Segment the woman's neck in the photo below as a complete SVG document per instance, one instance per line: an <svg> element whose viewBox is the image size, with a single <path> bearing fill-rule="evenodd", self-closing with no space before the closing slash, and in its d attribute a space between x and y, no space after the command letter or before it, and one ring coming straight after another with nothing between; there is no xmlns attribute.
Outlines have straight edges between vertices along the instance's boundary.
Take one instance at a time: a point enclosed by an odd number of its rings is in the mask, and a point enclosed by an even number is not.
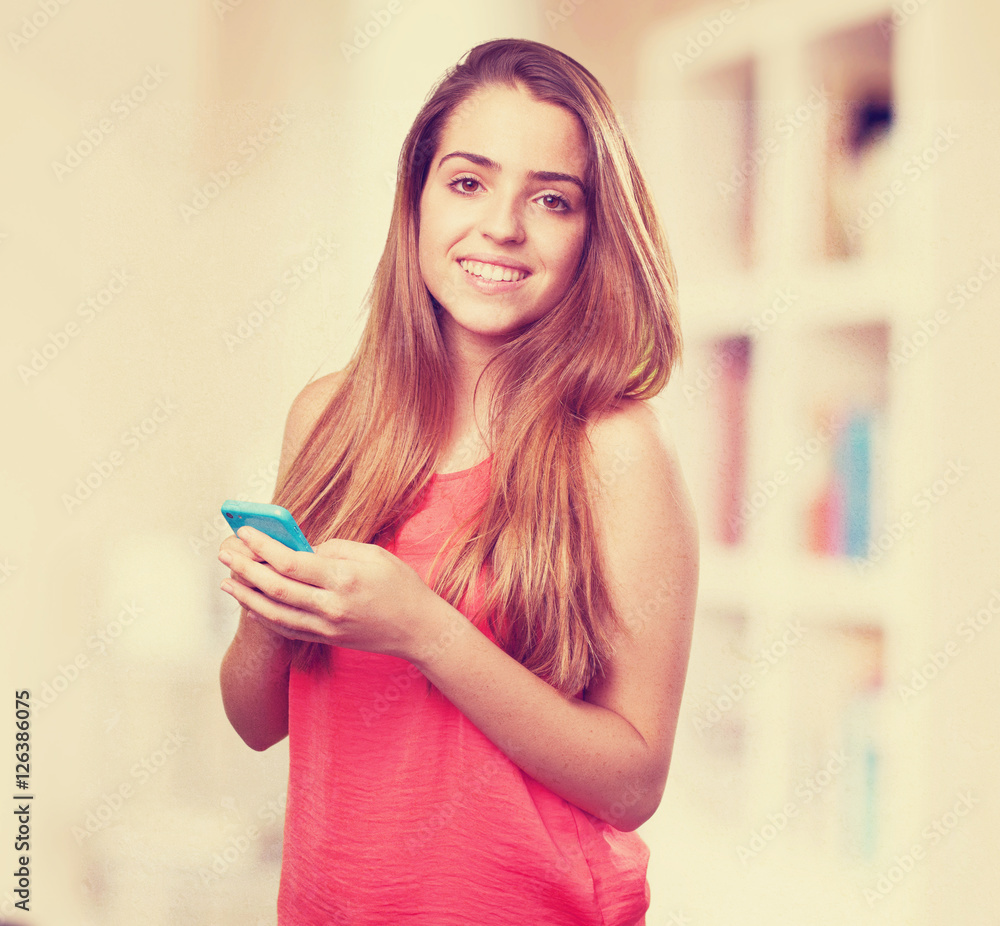
<svg viewBox="0 0 1000 926"><path fill-rule="evenodd" d="M491 403L492 385L489 374L479 381L480 375L496 349L496 345L487 345L467 332L453 332L445 339L451 360L453 399L452 423L446 456L452 464L466 462L471 465L486 457L491 450L485 445L488 432L488 415ZM477 380L480 385L476 393ZM455 469L464 468L456 465Z"/></svg>

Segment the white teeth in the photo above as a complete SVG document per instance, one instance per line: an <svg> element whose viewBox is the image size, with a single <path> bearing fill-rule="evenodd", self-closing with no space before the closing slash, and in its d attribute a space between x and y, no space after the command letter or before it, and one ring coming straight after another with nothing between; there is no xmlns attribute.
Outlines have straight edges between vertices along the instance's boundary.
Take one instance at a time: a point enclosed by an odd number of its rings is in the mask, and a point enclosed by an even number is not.
<svg viewBox="0 0 1000 926"><path fill-rule="evenodd" d="M497 282L502 281L519 281L527 276L526 272L510 268L477 261L461 260L460 264L464 270L472 275L480 277L485 280Z"/></svg>

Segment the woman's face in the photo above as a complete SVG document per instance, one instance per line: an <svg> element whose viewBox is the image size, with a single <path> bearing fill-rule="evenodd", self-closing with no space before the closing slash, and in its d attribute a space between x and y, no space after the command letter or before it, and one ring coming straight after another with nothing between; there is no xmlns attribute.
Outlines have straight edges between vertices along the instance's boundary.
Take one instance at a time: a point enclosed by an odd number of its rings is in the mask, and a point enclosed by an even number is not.
<svg viewBox="0 0 1000 926"><path fill-rule="evenodd" d="M486 86L460 105L446 122L420 198L419 261L424 283L444 310L440 317L447 344L455 344L454 337L495 347L554 307L575 278L588 228L583 184L587 169L586 137L577 116L560 106L536 101L523 89Z"/></svg>

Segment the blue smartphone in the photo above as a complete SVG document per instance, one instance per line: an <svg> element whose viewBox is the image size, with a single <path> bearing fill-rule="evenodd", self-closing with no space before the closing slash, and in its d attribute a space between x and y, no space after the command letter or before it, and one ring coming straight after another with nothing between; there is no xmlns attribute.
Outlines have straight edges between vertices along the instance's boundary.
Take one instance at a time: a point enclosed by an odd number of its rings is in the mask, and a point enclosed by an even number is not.
<svg viewBox="0 0 1000 926"><path fill-rule="evenodd" d="M220 509L234 531L246 525L256 529L296 551L313 552L312 548L289 511L279 505L231 500L226 500Z"/></svg>

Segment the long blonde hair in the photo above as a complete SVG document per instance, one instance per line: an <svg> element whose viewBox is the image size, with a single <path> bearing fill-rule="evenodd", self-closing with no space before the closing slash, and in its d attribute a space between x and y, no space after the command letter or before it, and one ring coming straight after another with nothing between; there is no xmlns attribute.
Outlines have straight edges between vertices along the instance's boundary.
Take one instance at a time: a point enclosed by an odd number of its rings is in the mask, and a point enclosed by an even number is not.
<svg viewBox="0 0 1000 926"><path fill-rule="evenodd" d="M648 191L611 101L595 78L569 56L538 42L511 39L487 42L472 49L435 87L408 132L399 159L395 197L388 238L368 295L370 311L364 331L340 384L275 492L274 502L288 508L315 543L334 537L374 543L393 537L428 483L449 437L452 409L451 370L437 318L438 307L421 278L418 261L419 200L444 125L481 87L523 87L534 99L558 105L577 115L588 139L587 236L576 279L552 311L513 336L489 361L493 383L488 443L494 454L486 502L461 525L430 587L457 607L486 566L491 578L482 609L473 619L484 620L503 650L566 695L578 694L603 670L622 622L611 601L589 504L588 486L595 478L586 424L628 398L649 398L664 388L680 351L674 267ZM297 644L296 664L307 668L330 652L323 644Z"/></svg>

